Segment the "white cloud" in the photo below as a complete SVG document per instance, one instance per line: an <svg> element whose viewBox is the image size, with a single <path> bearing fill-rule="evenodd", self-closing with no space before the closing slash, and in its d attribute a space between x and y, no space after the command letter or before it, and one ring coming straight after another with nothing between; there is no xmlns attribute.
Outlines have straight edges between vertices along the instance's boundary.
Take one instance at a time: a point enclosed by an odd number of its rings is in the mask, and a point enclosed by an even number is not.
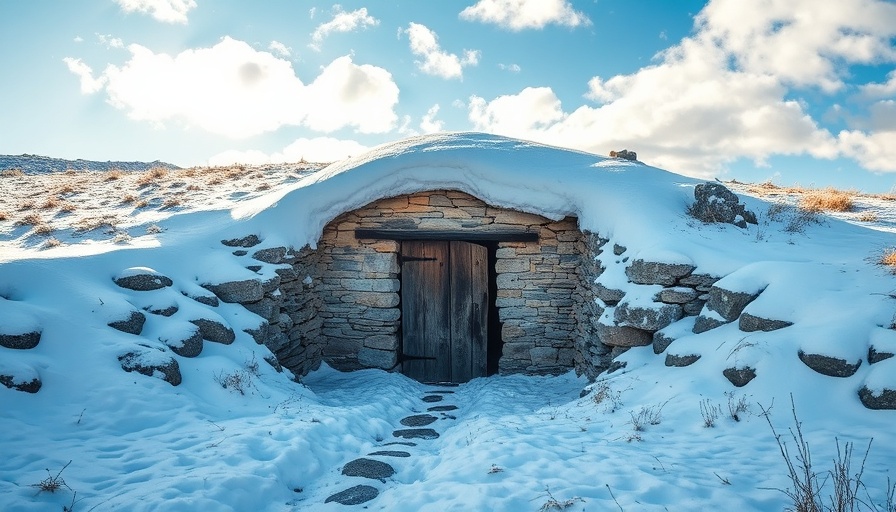
<svg viewBox="0 0 896 512"><path fill-rule="evenodd" d="M114 0L126 12L134 12L136 11L149 14L158 21L169 23L179 23L186 24L188 20L187 15L190 10L194 9L197 5L194 0Z"/></svg>
<svg viewBox="0 0 896 512"><path fill-rule="evenodd" d="M325 133L349 126L367 134L390 131L397 118L393 110L398 100L398 89L388 72L375 66L354 64L349 56L338 58L325 67L313 83L306 85L297 77L290 62L254 48L244 42L226 37L213 47L188 50L174 56L158 53L135 43L127 47L132 56L123 66L109 65L99 78L94 79L89 67L75 59L66 59L69 69L81 78L82 92L94 92L104 87L110 104L127 112L130 118L157 124L174 121L230 137L241 138L275 130L284 125L303 125Z"/></svg>
<svg viewBox="0 0 896 512"><path fill-rule="evenodd" d="M106 82L106 77L94 78L92 69L86 64L79 59L67 57L62 60L72 73L79 77L80 83L80 89L83 94L92 94L102 90Z"/></svg>
<svg viewBox="0 0 896 512"><path fill-rule="evenodd" d="M124 48L124 44L122 39L114 37L110 35L106 35L97 33L96 35L101 44L102 44L108 48L114 48L119 49Z"/></svg>
<svg viewBox="0 0 896 512"><path fill-rule="evenodd" d="M419 69L427 74L448 79L458 79L462 78L464 67L477 65L480 57L480 52L476 50L464 50L463 59L454 54L443 51L439 44L437 35L427 27L421 24L411 22L406 31L409 37L410 52L423 59L415 62Z"/></svg>
<svg viewBox="0 0 896 512"><path fill-rule="evenodd" d="M479 0L475 5L465 8L460 14L460 18L469 21L477 21L496 24L503 28L515 31L527 29L540 29L549 24L555 24L570 27L586 26L592 23L585 14L574 9L568 0Z"/></svg>
<svg viewBox="0 0 896 512"><path fill-rule="evenodd" d="M805 87L827 92L839 90L851 64L895 62L896 54L891 39L896 36L896 3L862 0L843 0L836 9L818 9L817 3L804 0L764 0L745 4L737 0L713 0L697 17L695 34L658 55L654 64L627 75L591 78L585 97L597 103L564 109L551 88L529 88L490 100L474 96L469 100L468 117L477 129L601 153L624 148L636 150L646 162L687 174L709 176L723 172L727 163L746 157L761 165L772 155L806 155L826 159L847 156L874 170L896 170L896 130L891 119L896 118L896 103L890 103L896 88L896 72L883 84L870 84L861 91L865 98L886 98L870 106L863 128L835 135L818 125L803 102L794 100L793 87Z"/></svg>
<svg viewBox="0 0 896 512"><path fill-rule="evenodd" d="M820 8L816 0L758 0L747 5L737 0L717 0L709 3L697 16L696 24L701 40L717 44L732 56L738 68L749 73L773 74L786 83L798 86L816 86L826 91L834 91L843 87L842 77L848 72L843 63L871 64L894 61L896 52L891 42L896 35L896 4L877 0L839 0L832 8Z"/></svg>
<svg viewBox="0 0 896 512"><path fill-rule="evenodd" d="M369 15L366 8L362 8L349 12L344 11L340 5L335 5L333 9L334 15L333 19L318 26L312 34L312 42L309 46L314 49L320 51L320 46L324 39L332 33L340 33L351 32L360 28L365 28L378 25L379 20ZM311 12L313 18L314 11Z"/></svg>
<svg viewBox="0 0 896 512"><path fill-rule="evenodd" d="M517 64L513 63L514 64L505 64L499 63L498 65L499 69L511 72L512 73L518 73L521 71L521 67Z"/></svg>
<svg viewBox="0 0 896 512"><path fill-rule="evenodd" d="M84 41L84 40L81 36L77 36L72 40L76 43L80 43Z"/></svg>
<svg viewBox="0 0 896 512"><path fill-rule="evenodd" d="M292 50L293 49L280 42L276 41L272 41L269 45L268 48L271 52L278 56L286 58L291 56Z"/></svg>
<svg viewBox="0 0 896 512"><path fill-rule="evenodd" d="M366 152L369 148L353 140L344 140L327 137L317 137L315 138L299 138L279 152L269 154L256 150L239 151L235 150L229 150L213 156L208 160L208 165L218 165L247 164L256 165L274 163L292 163L301 161L325 163L330 163Z"/></svg>
<svg viewBox="0 0 896 512"><path fill-rule="evenodd" d="M440 105L434 104L421 119L420 128L423 133L435 133L443 130L444 122L436 119L436 117L440 109Z"/></svg>

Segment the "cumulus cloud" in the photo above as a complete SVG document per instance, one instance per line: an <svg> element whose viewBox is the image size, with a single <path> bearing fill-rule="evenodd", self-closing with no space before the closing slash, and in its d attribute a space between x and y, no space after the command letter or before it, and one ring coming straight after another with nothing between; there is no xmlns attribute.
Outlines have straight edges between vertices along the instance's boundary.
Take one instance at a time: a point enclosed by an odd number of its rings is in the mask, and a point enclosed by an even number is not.
<svg viewBox="0 0 896 512"><path fill-rule="evenodd" d="M405 32L408 34L411 53L423 60L415 62L418 68L427 74L448 79L461 79L463 75L463 68L477 65L480 57L480 52L476 50L464 50L462 58L455 54L446 52L440 47L437 34L424 25L411 22Z"/></svg>
<svg viewBox="0 0 896 512"><path fill-rule="evenodd" d="M332 33L343 33L378 25L379 20L369 15L366 8L362 8L349 12L344 11L340 5L335 5L333 9L334 16L332 20L321 24L315 29L312 35L312 42L309 46L318 51L324 39ZM315 12L312 9L312 18Z"/></svg>
<svg viewBox="0 0 896 512"><path fill-rule="evenodd" d="M271 154L256 150L249 150L243 151L229 150L210 157L207 164L214 166L219 165L245 164L256 165L274 163L290 163L302 161L325 163L329 163L341 160L366 152L369 148L353 140L345 140L328 137L317 137L313 138L299 138L282 150Z"/></svg>
<svg viewBox="0 0 896 512"><path fill-rule="evenodd" d="M65 59L69 69L81 78L82 91L86 93L105 89L110 104L127 112L130 118L157 124L173 121L201 128L212 133L241 138L275 130L284 125L304 125L323 133L350 126L365 134L390 131L397 117L393 110L398 100L398 89L388 72L375 66L354 64L349 56L340 57L326 66L311 84L305 85L297 76L290 62L263 51L256 50L244 42L226 37L213 47L188 50L173 56L153 51L138 44L129 45L130 58L123 66L109 65L98 78L94 78L91 69L76 59Z"/></svg>
<svg viewBox="0 0 896 512"><path fill-rule="evenodd" d="M517 64L513 63L514 64L507 64L499 63L498 65L499 69L511 72L512 73L518 73L521 71L521 67Z"/></svg>
<svg viewBox="0 0 896 512"><path fill-rule="evenodd" d="M94 78L92 69L86 64L79 59L67 57L62 60L72 73L79 77L80 83L80 89L83 94L92 94L102 90L106 82L105 77Z"/></svg>
<svg viewBox="0 0 896 512"><path fill-rule="evenodd" d="M271 52L278 56L283 57L290 57L293 49L280 42L276 41L272 41L269 45L268 48Z"/></svg>
<svg viewBox="0 0 896 512"><path fill-rule="evenodd" d="M187 15L190 10L194 9L197 5L194 0L114 0L126 12L140 12L149 14L158 21L169 23L177 23L186 24L188 20Z"/></svg>
<svg viewBox="0 0 896 512"><path fill-rule="evenodd" d="M101 44L102 44L108 48L114 48L119 49L124 48L124 44L122 39L114 37L110 35L106 35L97 33L96 35Z"/></svg>
<svg viewBox="0 0 896 512"><path fill-rule="evenodd" d="M734 160L747 157L762 165L771 155L807 155L827 159L848 155L873 170L896 170L892 116L895 106L882 99L869 108L868 131L852 130L835 135L820 126L809 114L805 104L794 99L794 88L809 88L825 93L840 90L849 65L896 61L890 38L896 37L896 3L844 0L833 15L805 0L768 0L746 3L735 0L714 0L697 16L695 33L657 56L654 63L631 74L591 78L585 97L595 103L564 108L551 88L534 88L488 100L475 96L468 102L468 115L475 128L605 154L612 149L633 148L648 162L683 173L704 176L715 176ZM884 99L896 85L896 76L891 75L885 84L868 85L862 93Z"/></svg>
<svg viewBox="0 0 896 512"><path fill-rule="evenodd" d="M550 24L572 27L585 26L592 24L589 19L583 12L575 11L568 0L479 0L476 4L465 8L460 14L460 18L469 21L476 21L495 24L503 28L515 31L520 31L526 29L540 29Z"/></svg>
<svg viewBox="0 0 896 512"><path fill-rule="evenodd" d="M420 128L423 133L435 133L443 130L444 122L436 119L436 117L440 109L440 105L434 104L421 119Z"/></svg>

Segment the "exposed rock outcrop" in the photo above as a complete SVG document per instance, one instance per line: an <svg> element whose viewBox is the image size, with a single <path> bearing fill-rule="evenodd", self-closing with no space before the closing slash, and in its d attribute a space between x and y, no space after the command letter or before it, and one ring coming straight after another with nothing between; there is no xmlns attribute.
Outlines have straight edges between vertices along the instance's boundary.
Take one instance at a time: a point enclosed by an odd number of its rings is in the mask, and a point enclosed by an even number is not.
<svg viewBox="0 0 896 512"><path fill-rule="evenodd" d="M718 183L707 182L696 186L694 192L695 202L689 209L689 213L700 221L708 223L729 223L745 229L748 224L758 224L757 219L754 213L747 210L739 201L737 196L724 186Z"/></svg>

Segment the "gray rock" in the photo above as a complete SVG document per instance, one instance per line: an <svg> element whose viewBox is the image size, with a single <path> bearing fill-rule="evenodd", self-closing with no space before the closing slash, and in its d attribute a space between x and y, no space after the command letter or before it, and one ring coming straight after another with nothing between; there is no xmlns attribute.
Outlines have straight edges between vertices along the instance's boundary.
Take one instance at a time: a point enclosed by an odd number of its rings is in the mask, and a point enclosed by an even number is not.
<svg viewBox="0 0 896 512"><path fill-rule="evenodd" d="M270 326L267 321L263 321L257 328L251 329L244 329L243 331L250 335L256 343L260 345L266 343L268 336Z"/></svg>
<svg viewBox="0 0 896 512"><path fill-rule="evenodd" d="M685 304L695 300L699 297L700 293L692 289L683 287L678 287L674 288L667 288L662 290L655 296L654 300L668 304Z"/></svg>
<svg viewBox="0 0 896 512"><path fill-rule="evenodd" d="M652 343L652 334L646 331L625 326L610 326L599 324L595 327L595 331L600 341L604 344L613 347L624 347L645 346Z"/></svg>
<svg viewBox="0 0 896 512"><path fill-rule="evenodd" d="M274 248L261 249L252 254L252 258L266 263L275 264L281 264L286 256L287 250L285 247L272 247Z"/></svg>
<svg viewBox="0 0 896 512"><path fill-rule="evenodd" d="M595 284L593 289L595 296L609 306L614 306L620 302L625 296L625 291L608 288L599 282Z"/></svg>
<svg viewBox="0 0 896 512"><path fill-rule="evenodd" d="M625 247L614 243L613 250L614 255L618 256L623 254L628 249Z"/></svg>
<svg viewBox="0 0 896 512"><path fill-rule="evenodd" d="M658 331L653 336L652 346L655 354L659 354L665 351L668 347L675 339L668 336L663 333Z"/></svg>
<svg viewBox="0 0 896 512"><path fill-rule="evenodd" d="M883 351L877 351L874 346L870 346L868 353L868 360L869 364L874 364L890 358L894 357L894 353Z"/></svg>
<svg viewBox="0 0 896 512"><path fill-rule="evenodd" d="M392 457L405 458L410 457L410 453L405 451L389 450L381 450L383 451L378 451L367 454L370 456L379 456Z"/></svg>
<svg viewBox="0 0 896 512"><path fill-rule="evenodd" d="M739 324L739 330L746 332L751 332L760 331L769 332L793 325L793 323L788 321L769 319L752 315L746 312L745 312L740 315Z"/></svg>
<svg viewBox="0 0 896 512"><path fill-rule="evenodd" d="M880 394L876 394L865 386L863 386L858 392L860 400L865 407L869 409L880 410L892 410L896 409L896 390L892 389L883 389Z"/></svg>
<svg viewBox="0 0 896 512"><path fill-rule="evenodd" d="M1 384L8 388L29 393L36 393L42 388L42 381L37 377L25 382L17 381L15 377L16 376L0 374L0 384Z"/></svg>
<svg viewBox="0 0 896 512"><path fill-rule="evenodd" d="M689 264L674 264L658 262L651 262L640 259L635 259L630 266L625 269L625 272L630 281L637 284L651 284L667 286L675 285L678 280L690 274L696 267Z"/></svg>
<svg viewBox="0 0 896 512"><path fill-rule="evenodd" d="M743 387L756 377L755 369L748 367L742 368L727 368L723 370L723 374L735 387Z"/></svg>
<svg viewBox="0 0 896 512"><path fill-rule="evenodd" d="M724 289L715 285L709 290L706 306L709 309L716 312L729 322L736 320L741 314L746 306L760 295L761 291L754 293L737 292Z"/></svg>
<svg viewBox="0 0 896 512"><path fill-rule="evenodd" d="M695 202L689 209L689 214L705 223L726 223L735 224L742 228L746 228L746 223L757 224L756 216L739 203L739 198L722 184L711 182L696 185L694 192Z"/></svg>
<svg viewBox="0 0 896 512"><path fill-rule="evenodd" d="M425 439L429 440L438 438L439 434L434 430L430 428L414 428L410 429L402 429L393 431L393 436L395 437L407 439Z"/></svg>
<svg viewBox="0 0 896 512"><path fill-rule="evenodd" d="M856 363L852 364L843 359L828 356L819 354L808 354L801 350L798 353L799 359L810 368L817 372L827 376L836 377L850 377L857 371L863 361L860 358Z"/></svg>
<svg viewBox="0 0 896 512"><path fill-rule="evenodd" d="M226 240L221 240L221 243L226 246L233 247L238 247L249 248L259 244L261 241L258 236L254 234L251 234L244 237Z"/></svg>
<svg viewBox="0 0 896 512"><path fill-rule="evenodd" d="M148 376L157 376L157 371L163 380L174 386L180 385L182 379L177 361L169 355L164 355L154 354L150 351L157 350L162 351L151 347L141 347L141 350L126 353L118 358L120 364L123 370L127 372L136 372Z"/></svg>
<svg viewBox="0 0 896 512"><path fill-rule="evenodd" d="M618 325L640 329L653 332L657 331L667 326L683 317L683 310L681 306L676 304L657 304L658 307L647 307L633 306L626 302L622 302L615 309L614 316L614 320Z"/></svg>
<svg viewBox="0 0 896 512"><path fill-rule="evenodd" d="M694 363L699 360L701 356L696 354L682 355L678 355L667 353L665 361L665 365L669 367L685 367L690 365Z"/></svg>
<svg viewBox="0 0 896 512"><path fill-rule="evenodd" d="M440 395L427 395L422 398L422 401L425 402L430 403L439 402L443 400L443 397Z"/></svg>
<svg viewBox="0 0 896 512"><path fill-rule="evenodd" d="M376 488L366 485L357 485L350 488L330 496L326 498L325 503L335 502L344 505L358 505L369 501L377 497L379 492Z"/></svg>
<svg viewBox="0 0 896 512"><path fill-rule="evenodd" d="M201 286L207 289L213 293L224 302L231 303L251 303L260 301L264 296L264 290L261 281L257 279L247 279L249 280L234 281L216 284L202 284Z"/></svg>
<svg viewBox="0 0 896 512"><path fill-rule="evenodd" d="M689 275L680 279L679 285L691 287L698 291L705 292L709 291L714 284L721 278L707 274L692 274Z"/></svg>
<svg viewBox="0 0 896 512"><path fill-rule="evenodd" d="M163 338L158 338L176 354L182 357L192 358L197 356L201 353L203 346L203 339L198 327L197 327L179 337Z"/></svg>
<svg viewBox="0 0 896 512"><path fill-rule="evenodd" d="M219 307L219 300L216 296L212 295L191 295L186 292L182 292L183 295L188 297L202 304L213 307Z"/></svg>
<svg viewBox="0 0 896 512"><path fill-rule="evenodd" d="M607 374L611 374L619 370L623 369L627 366L627 362L623 361L613 360L609 366L606 371Z"/></svg>
<svg viewBox="0 0 896 512"><path fill-rule="evenodd" d="M149 269L141 269L138 274L136 269L128 269L136 271L132 275L112 279L120 287L136 291L151 291L171 286L173 282L170 278Z"/></svg>
<svg viewBox="0 0 896 512"><path fill-rule="evenodd" d="M437 417L427 414L419 414L417 415L413 415L402 419L400 422L402 425L410 427L421 427L426 426L436 421Z"/></svg>
<svg viewBox="0 0 896 512"><path fill-rule="evenodd" d="M459 408L455 405L442 405L440 406L434 406L427 408L427 411L432 412L442 412L456 410Z"/></svg>
<svg viewBox="0 0 896 512"><path fill-rule="evenodd" d="M173 304L162 308L151 306L143 309L152 314L169 317L176 313L179 309L176 304Z"/></svg>
<svg viewBox="0 0 896 512"><path fill-rule="evenodd" d="M683 311L686 316L698 316L701 312L704 306L706 301L698 298L694 300L683 305Z"/></svg>
<svg viewBox="0 0 896 512"><path fill-rule="evenodd" d="M715 318L707 317L700 314L696 319L693 329L693 333L698 334L702 333L726 324L728 322L721 321Z"/></svg>
<svg viewBox="0 0 896 512"><path fill-rule="evenodd" d="M114 321L107 324L108 326L123 332L136 335L140 335L144 324L146 320L145 315L138 311L132 311L126 319Z"/></svg>
<svg viewBox="0 0 896 512"><path fill-rule="evenodd" d="M189 321L198 327L203 340L230 345L235 339L235 333L231 328L215 320L207 319L195 319Z"/></svg>
<svg viewBox="0 0 896 512"><path fill-rule="evenodd" d="M41 330L19 334L0 334L0 346L12 349L30 349L35 347L39 344L42 334Z"/></svg>
<svg viewBox="0 0 896 512"><path fill-rule="evenodd" d="M249 303L244 303L242 304L247 310L260 316L270 322L276 321L280 313L280 305L274 300L268 297L264 297L263 299L257 302Z"/></svg>
<svg viewBox="0 0 896 512"><path fill-rule="evenodd" d="M387 478L391 477L395 472L394 468L388 464L377 460L364 458L360 458L349 462L342 468L342 474L346 476L355 476L383 481Z"/></svg>
<svg viewBox="0 0 896 512"><path fill-rule="evenodd" d="M379 350L367 347L362 347L358 351L357 356L359 364L369 368L392 369L397 363L397 352L393 351Z"/></svg>

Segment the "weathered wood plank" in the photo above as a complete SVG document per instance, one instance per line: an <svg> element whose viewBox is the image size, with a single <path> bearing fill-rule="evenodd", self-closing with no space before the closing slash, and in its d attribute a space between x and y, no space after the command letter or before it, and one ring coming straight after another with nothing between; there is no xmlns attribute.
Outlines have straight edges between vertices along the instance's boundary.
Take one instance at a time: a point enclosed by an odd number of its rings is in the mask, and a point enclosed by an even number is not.
<svg viewBox="0 0 896 512"><path fill-rule="evenodd" d="M419 241L423 240L440 241L453 241L457 240L476 241L532 242L536 242L540 239L538 233L516 230L472 229L460 231L450 231L399 229L373 229L357 228L355 232L355 239L380 239L404 241Z"/></svg>
<svg viewBox="0 0 896 512"><path fill-rule="evenodd" d="M451 381L456 382L467 382L472 378L471 349L471 339L473 323L473 312L471 272L472 262L472 244L454 241L450 243L450 263L451 305L450 309L451 331Z"/></svg>
<svg viewBox="0 0 896 512"><path fill-rule="evenodd" d="M422 307L425 302L425 279L424 268L420 265L415 263L401 265L402 291L402 353L409 356L425 356L424 338L425 334L425 316ZM420 359L403 358L402 367L402 373L416 380L424 380L424 361ZM423 257L424 242L402 242L401 247L401 256L413 258Z"/></svg>
<svg viewBox="0 0 896 512"><path fill-rule="evenodd" d="M424 267L425 277L423 296L423 305L425 320L424 344L427 357L434 357L424 361L424 382L441 382L450 381L451 377L450 356L451 358L450 285L448 277L449 271L449 242L424 242L424 257L433 259L419 263Z"/></svg>
<svg viewBox="0 0 896 512"><path fill-rule="evenodd" d="M488 250L485 246L471 245L471 289L470 298L472 305L470 347L471 345L471 378L487 376L488 325L489 297L489 285Z"/></svg>

